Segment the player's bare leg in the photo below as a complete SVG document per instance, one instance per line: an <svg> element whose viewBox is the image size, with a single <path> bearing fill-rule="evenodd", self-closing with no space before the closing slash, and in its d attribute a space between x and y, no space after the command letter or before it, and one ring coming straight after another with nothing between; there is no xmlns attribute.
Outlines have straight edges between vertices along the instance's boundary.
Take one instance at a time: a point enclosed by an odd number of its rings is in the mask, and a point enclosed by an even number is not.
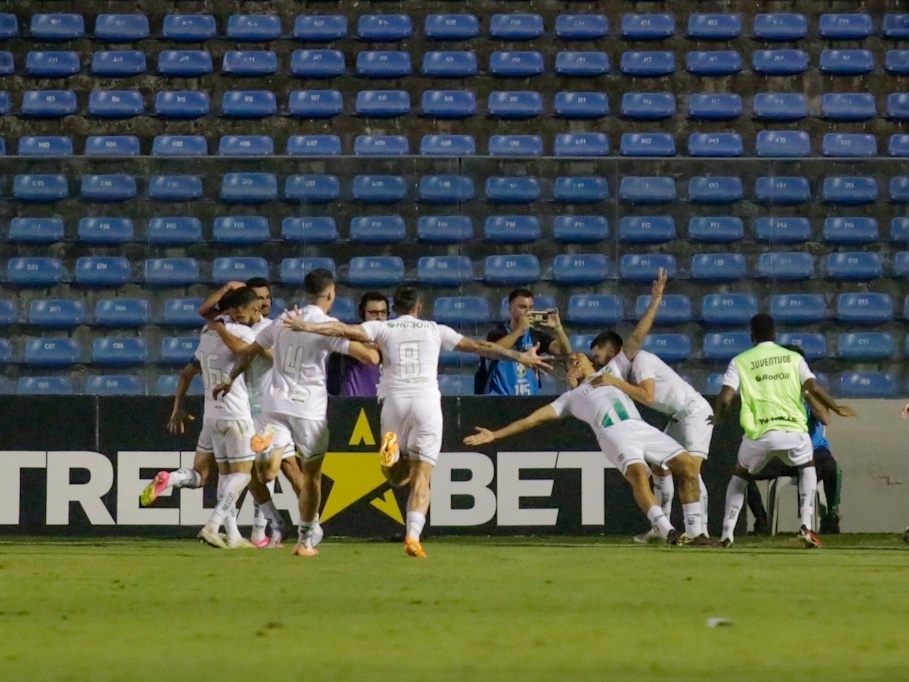
<svg viewBox="0 0 909 682"><path fill-rule="evenodd" d="M173 471L159 471L154 478L143 490L140 496L140 502L142 506L147 507L154 503L160 495L173 488L199 488L204 486L208 479L212 470L216 467L214 457L214 453L196 450L192 468L182 467Z"/></svg>
<svg viewBox="0 0 909 682"><path fill-rule="evenodd" d="M382 466L381 469L384 476L393 487L405 487L410 481L411 470L410 463L406 458L399 458L399 460L389 467Z"/></svg>
<svg viewBox="0 0 909 682"><path fill-rule="evenodd" d="M685 523L685 532L695 545L711 545L715 544L703 533L702 509L701 504L701 485L699 473L701 459L693 456L687 452L683 452L668 462L667 466L679 483L679 492Z"/></svg>
<svg viewBox="0 0 909 682"><path fill-rule="evenodd" d="M410 461L410 481L411 489L407 504L406 533L404 542L406 555L418 558L427 558L421 544L420 539L425 523L430 503L431 491L431 478L433 467L432 463L420 461Z"/></svg>
<svg viewBox="0 0 909 682"><path fill-rule="evenodd" d="M236 503L240 495L250 482L252 466L252 461L244 462L218 462L219 482L219 500L209 519L198 535L201 540L210 545L217 548L228 548L244 546L235 525L235 517ZM226 523L228 533L226 542L218 534L221 525ZM233 524L229 519L234 518Z"/></svg>
<svg viewBox="0 0 909 682"><path fill-rule="evenodd" d="M304 460L302 464L302 475L303 485L299 499L299 506L300 520L298 541L293 551L293 555L307 557L319 555L317 547L323 536L323 532L319 524L318 513L321 500L322 456L308 461Z"/></svg>
<svg viewBox="0 0 909 682"><path fill-rule="evenodd" d="M635 500L639 507L647 516L654 528L664 540L671 544L682 544L686 537L673 528L668 518L657 503L650 486L650 470L645 464L635 463L628 466L624 475L626 479L632 488Z"/></svg>

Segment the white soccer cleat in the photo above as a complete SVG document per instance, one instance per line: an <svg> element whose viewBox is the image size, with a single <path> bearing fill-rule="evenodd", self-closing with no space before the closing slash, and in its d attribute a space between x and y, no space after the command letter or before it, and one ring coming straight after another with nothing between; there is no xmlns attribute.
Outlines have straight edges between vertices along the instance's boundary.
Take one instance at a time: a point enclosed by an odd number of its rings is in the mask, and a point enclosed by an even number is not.
<svg viewBox="0 0 909 682"><path fill-rule="evenodd" d="M225 544L230 549L252 549L257 547L248 540L242 537L234 538L228 538Z"/></svg>
<svg viewBox="0 0 909 682"><path fill-rule="evenodd" d="M652 542L661 542L662 538L658 531L651 528L650 530L644 533L636 535L633 538L636 543L643 544L648 544Z"/></svg>
<svg viewBox="0 0 909 682"><path fill-rule="evenodd" d="M218 533L203 527L197 535L200 540L209 546L220 549L227 549L228 547L223 537Z"/></svg>
<svg viewBox="0 0 909 682"><path fill-rule="evenodd" d="M803 543L806 548L817 548L821 547L821 540L814 532L803 525L798 533L798 537Z"/></svg>

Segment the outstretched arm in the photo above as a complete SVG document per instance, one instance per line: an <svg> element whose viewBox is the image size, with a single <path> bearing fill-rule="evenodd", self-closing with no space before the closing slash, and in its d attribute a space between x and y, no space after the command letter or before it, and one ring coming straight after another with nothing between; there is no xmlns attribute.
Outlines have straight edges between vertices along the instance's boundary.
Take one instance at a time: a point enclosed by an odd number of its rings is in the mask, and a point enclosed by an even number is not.
<svg viewBox="0 0 909 682"><path fill-rule="evenodd" d="M803 391L809 391L819 403L833 412L842 417L854 417L858 415L853 408L845 405L839 405L829 394L814 378L806 380L802 387Z"/></svg>
<svg viewBox="0 0 909 682"><path fill-rule="evenodd" d="M657 280L653 281L651 302L635 329L629 338L625 340L622 350L628 359L632 360L643 345L644 341L649 333L661 304L667 278L667 274L665 269L659 267Z"/></svg>
<svg viewBox="0 0 909 682"><path fill-rule="evenodd" d="M466 437L463 441L465 445L473 446L486 444L521 433L536 427L543 423L558 419L558 415L551 405L547 405L538 409L529 415L495 431L479 427L475 427L476 433Z"/></svg>
<svg viewBox="0 0 909 682"><path fill-rule="evenodd" d="M473 353L483 357L495 360L514 361L544 372L549 372L553 368L537 355L538 344L529 350L519 353L509 348L504 348L496 343L475 340L464 336L455 348L460 351Z"/></svg>
<svg viewBox="0 0 909 682"><path fill-rule="evenodd" d="M362 325L351 325L336 321L316 323L307 322L296 316L292 316L283 320L283 325L288 329L294 331L309 332L325 336L346 338L350 340L366 343L371 341Z"/></svg>
<svg viewBox="0 0 909 682"><path fill-rule="evenodd" d="M823 404L814 393L806 389L803 392L803 396L807 402L810 413L821 425L829 425L830 421L830 412L826 405Z"/></svg>

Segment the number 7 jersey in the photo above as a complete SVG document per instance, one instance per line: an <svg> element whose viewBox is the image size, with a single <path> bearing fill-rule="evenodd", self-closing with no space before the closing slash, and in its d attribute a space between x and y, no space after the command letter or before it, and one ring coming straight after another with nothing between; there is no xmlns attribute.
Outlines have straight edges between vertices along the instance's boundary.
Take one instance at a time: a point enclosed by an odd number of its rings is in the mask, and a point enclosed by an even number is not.
<svg viewBox="0 0 909 682"><path fill-rule="evenodd" d="M250 411L249 396L243 375L237 377L233 383L229 392L216 401L212 396L212 389L228 377L236 361L236 357L228 348L217 333L206 326L202 331L200 341L194 355L200 364L205 392L203 420L224 419L251 419ZM255 340L254 333L250 327L233 323L224 318L227 332L250 344Z"/></svg>

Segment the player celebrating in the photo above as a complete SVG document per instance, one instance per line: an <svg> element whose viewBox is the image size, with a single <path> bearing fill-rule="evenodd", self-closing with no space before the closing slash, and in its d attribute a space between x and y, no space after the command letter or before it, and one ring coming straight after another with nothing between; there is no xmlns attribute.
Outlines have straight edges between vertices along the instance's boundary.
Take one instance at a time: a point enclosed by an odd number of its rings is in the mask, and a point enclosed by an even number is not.
<svg viewBox="0 0 909 682"><path fill-rule="evenodd" d="M465 337L449 327L420 319L422 300L416 288L405 286L395 292L393 302L396 320L370 321L357 325L348 325L338 322L315 324L303 318L288 318L284 323L289 329L376 343L383 358L383 372L377 393L382 404L381 429L384 435L380 453L383 472L394 485L402 485L408 480L411 486L407 506L405 549L408 556L422 558L426 556L420 541L430 503L430 479L442 445L443 420L437 374L440 350L460 350L496 360L517 361L531 368L545 371L552 368L536 355L536 347L520 353L486 341L476 341ZM403 467L394 465L403 460L404 453L410 466L402 472Z"/></svg>

